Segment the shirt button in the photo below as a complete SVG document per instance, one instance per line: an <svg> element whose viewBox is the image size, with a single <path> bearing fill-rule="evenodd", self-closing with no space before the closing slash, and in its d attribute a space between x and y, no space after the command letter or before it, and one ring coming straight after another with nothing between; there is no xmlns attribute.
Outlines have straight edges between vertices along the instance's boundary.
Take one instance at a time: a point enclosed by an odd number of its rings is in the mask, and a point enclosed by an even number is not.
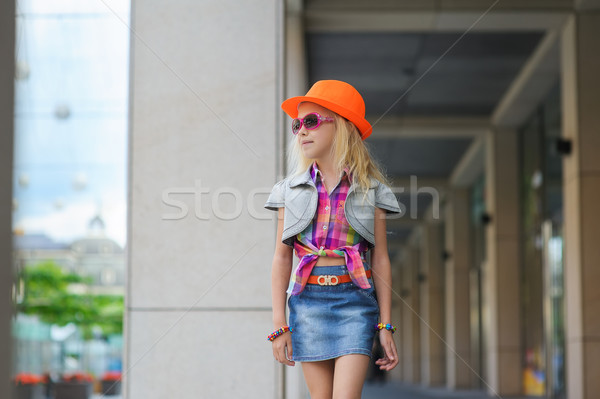
<svg viewBox="0 0 600 399"><path fill-rule="evenodd" d="M325 209L327 212L329 210L329 206L326 206Z"/></svg>
<svg viewBox="0 0 600 399"><path fill-rule="evenodd" d="M323 227L323 230L326 230L327 228L327 227L325 224Z"/></svg>

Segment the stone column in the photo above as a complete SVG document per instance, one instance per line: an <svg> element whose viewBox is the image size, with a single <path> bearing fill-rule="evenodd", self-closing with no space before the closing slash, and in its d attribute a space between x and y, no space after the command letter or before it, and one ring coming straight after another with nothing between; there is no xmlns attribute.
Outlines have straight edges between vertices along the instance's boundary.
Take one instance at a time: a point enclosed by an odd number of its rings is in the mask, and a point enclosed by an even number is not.
<svg viewBox="0 0 600 399"><path fill-rule="evenodd" d="M407 382L416 383L420 382L420 361L421 357L420 348L420 324L419 289L417 280L419 252L419 248L413 244L407 247L407 256L402 269L402 280L403 288L401 294L403 300L402 319L402 350L404 363L402 367L403 376L403 380Z"/></svg>
<svg viewBox="0 0 600 399"><path fill-rule="evenodd" d="M403 314L406 310L401 296L403 284L403 266L405 258L405 246L390 242L388 247L391 251L392 247L397 247L398 256L390 259L391 263L392 277L392 299L391 320L393 324L397 326L397 330L394 334L394 339L397 348L399 359L399 363L392 371L388 372L389 376L389 380L402 381L404 362L404 353L402 345L403 341Z"/></svg>
<svg viewBox="0 0 600 399"><path fill-rule="evenodd" d="M13 347L12 343L11 320L13 312L12 299L13 272L12 221L13 198L12 183L13 169L14 105L15 49L15 1L5 1L0 4L0 72L0 133L0 185L2 189L0 193L0 265L0 292L2 296L0 302L0 397L12 397L10 378L12 370Z"/></svg>
<svg viewBox="0 0 600 399"><path fill-rule="evenodd" d="M598 375L598 360L600 356L600 297L598 288L600 284L600 246L598 242L600 235L600 156L600 134L598 130L600 123L600 46L598 40L600 36L600 12L577 13L570 17L563 30L561 42L562 58L562 127L563 137L572 142L572 153L564 157L564 260L566 324L566 366L568 398L590 399L597 397L600 390L600 379Z"/></svg>
<svg viewBox="0 0 600 399"><path fill-rule="evenodd" d="M422 246L420 263L421 267L420 289L421 329L421 384L433 386L444 384L445 379L445 346L443 342L444 333L443 288L444 277L442 259L441 227L439 223L429 223L423 226Z"/></svg>
<svg viewBox="0 0 600 399"><path fill-rule="evenodd" d="M205 397L275 398L281 393L278 365L265 336L272 330L270 276L276 234L275 213L261 208L276 179L277 136L282 132L275 127L279 111L281 77L277 69L282 55L276 42L281 36L281 2L270 0L247 2L213 0L199 1L133 1L131 51L129 177L129 269L125 333L125 398L136 399Z"/></svg>
<svg viewBox="0 0 600 399"><path fill-rule="evenodd" d="M305 32L304 27L302 1L298 0L291 1L287 0L285 14L285 46L283 50L285 54L285 65L284 69L285 85L283 98L288 98L293 96L304 95L308 88L307 65L305 46ZM290 368L284 365L280 366L285 384L286 399L307 398L309 394L302 371L301 367ZM281 132L280 138L281 142L278 158L278 163L283 166L277 169L279 174L277 178L282 178L290 172L286 156L286 150L291 144L293 137L291 133L291 119L280 110L282 117ZM294 267L298 262L298 258L294 256ZM279 104L275 104L279 111Z"/></svg>
<svg viewBox="0 0 600 399"><path fill-rule="evenodd" d="M308 78L305 42L305 35L302 6L301 1L296 0L287 2L285 30L286 34L285 41L285 67L286 97L300 95L304 95L308 88Z"/></svg>
<svg viewBox="0 0 600 399"><path fill-rule="evenodd" d="M486 204L492 219L486 230L487 258L484 273L484 287L486 306L485 322L488 333L486 346L487 352L487 373L484 380L490 394L498 395L518 395L522 392L520 304L520 254L519 209L518 139L516 130L496 129L488 132L486 139Z"/></svg>
<svg viewBox="0 0 600 399"><path fill-rule="evenodd" d="M468 363L470 359L470 297L469 270L471 263L471 246L469 228L469 189L455 188L450 190L445 211L446 218L445 222L445 245L448 256L445 262L445 294L446 338L446 385L452 389L468 389L471 385L473 374Z"/></svg>
<svg viewBox="0 0 600 399"><path fill-rule="evenodd" d="M304 95L308 89L308 72L307 74L308 63L306 58L305 41L304 18L301 0L286 0L285 21L285 41L283 50L285 63L283 70L285 84L283 88L283 94L282 98L288 98L293 96ZM280 114L282 116L280 153L278 157L278 161L282 166L279 170L280 174L279 178L283 178L289 171L289 159L287 159L286 148L291 145L293 136L291 133L291 120L286 114L281 111ZM281 108L277 103L277 110Z"/></svg>

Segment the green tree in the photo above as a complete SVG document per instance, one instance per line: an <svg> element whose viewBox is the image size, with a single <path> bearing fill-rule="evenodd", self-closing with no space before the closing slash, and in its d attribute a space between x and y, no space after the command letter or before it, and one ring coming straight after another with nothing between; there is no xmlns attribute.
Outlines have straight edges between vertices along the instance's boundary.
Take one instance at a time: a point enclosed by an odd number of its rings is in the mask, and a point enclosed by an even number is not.
<svg viewBox="0 0 600 399"><path fill-rule="evenodd" d="M99 313L99 318L95 320L94 325L100 327L105 335L120 334L122 333L123 325L123 318L124 300L123 296L111 295L97 295L93 297L95 306Z"/></svg>
<svg viewBox="0 0 600 399"><path fill-rule="evenodd" d="M102 328L103 334L113 334L122 332L123 297L111 295L93 295L76 288L91 284L91 280L72 273L68 273L52 261L48 261L35 265L28 265L21 272L19 276L24 290L23 301L17 304L17 310L25 314L36 315L44 322L61 326L71 323L75 324L81 329L84 339L91 339L94 325Z"/></svg>

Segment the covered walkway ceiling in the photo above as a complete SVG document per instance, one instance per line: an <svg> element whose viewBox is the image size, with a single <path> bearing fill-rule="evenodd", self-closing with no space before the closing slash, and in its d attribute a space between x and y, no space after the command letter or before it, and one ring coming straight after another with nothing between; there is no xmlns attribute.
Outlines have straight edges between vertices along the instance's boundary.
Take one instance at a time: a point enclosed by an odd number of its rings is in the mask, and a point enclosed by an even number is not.
<svg viewBox="0 0 600 399"><path fill-rule="evenodd" d="M573 5L567 1L504 1L490 9L493 1L464 1L460 2L428 1L419 2L374 0L368 1L309 0L291 5L304 16L306 54L309 85L320 79L337 79L349 82L361 92L365 99L368 119L374 126L374 132L367 142L375 158L381 162L396 186L404 187L406 193L397 195L407 214L389 225L393 234L401 241L407 238L415 224L427 217L426 212L432 203L432 195L417 195L413 201L408 193L410 176L416 176L419 187L430 186L439 190L443 201L444 190L463 159L490 124L511 90L511 85L521 77L550 32L559 28Z"/></svg>
<svg viewBox="0 0 600 399"><path fill-rule="evenodd" d="M354 33L308 33L306 43L307 55L309 62L309 77L311 81L335 77L354 84L364 97L370 119L385 115L389 117L409 116L430 117L451 116L489 116L497 103L543 36L543 32L474 32L461 37L462 33L435 32L417 33L393 32L358 32Z"/></svg>
<svg viewBox="0 0 600 399"><path fill-rule="evenodd" d="M460 38L461 33L439 33L369 32L337 33L308 33L306 40L309 79L310 83L323 79L337 79L349 82L363 94L367 108L367 117L374 126L374 133L369 139L375 156L382 161L391 176L406 176L415 175L419 178L447 178L474 138L460 134L453 134L450 128L468 118L488 119L501 98L535 49L543 36L543 32L474 32ZM413 124L415 120L436 120L443 117L448 125L448 134L440 133L438 137L420 137L417 133L405 138L402 131L406 122ZM386 124L397 133L378 135L378 125L386 118ZM453 48L443 55L454 44Z"/></svg>

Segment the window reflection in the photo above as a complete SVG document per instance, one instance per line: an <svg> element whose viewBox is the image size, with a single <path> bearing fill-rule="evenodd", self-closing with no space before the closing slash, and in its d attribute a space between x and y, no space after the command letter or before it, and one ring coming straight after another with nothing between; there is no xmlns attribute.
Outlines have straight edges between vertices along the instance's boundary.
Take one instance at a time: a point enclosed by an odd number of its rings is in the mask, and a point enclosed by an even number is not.
<svg viewBox="0 0 600 399"><path fill-rule="evenodd" d="M65 372L79 371L90 373L98 378L108 371L119 371L121 367L123 301L125 278L126 222L126 158L127 154L129 31L122 21L129 21L129 1L111 1L110 6L94 0L29 1L17 1L17 23L15 101L15 151L13 217L15 273L20 277L14 289L14 299L19 312L13 324L16 347L13 373L47 374L56 380Z"/></svg>

